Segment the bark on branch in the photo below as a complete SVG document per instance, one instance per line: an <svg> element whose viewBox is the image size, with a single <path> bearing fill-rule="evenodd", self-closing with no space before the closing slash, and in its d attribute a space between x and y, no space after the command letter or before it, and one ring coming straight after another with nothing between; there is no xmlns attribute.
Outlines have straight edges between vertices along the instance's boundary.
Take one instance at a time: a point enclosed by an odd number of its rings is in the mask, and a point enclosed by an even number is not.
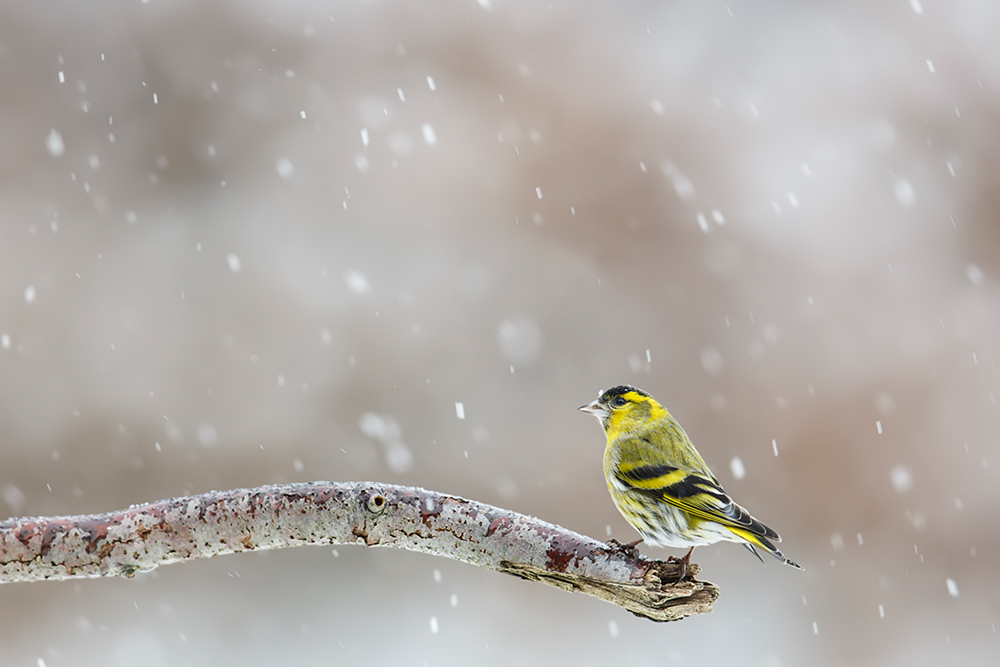
<svg viewBox="0 0 1000 667"><path fill-rule="evenodd" d="M10 519L0 523L0 583L83 577L130 576L165 564L237 552L315 544L356 544L406 549L443 556L568 590L587 593L655 621L668 621L710 612L719 592L715 585L692 578L701 568L690 563L685 580L678 582L679 566L671 562L647 559L620 545L608 545L535 518L459 497L416 488L369 482L319 482L259 487L164 500L104 514L82 516Z"/></svg>

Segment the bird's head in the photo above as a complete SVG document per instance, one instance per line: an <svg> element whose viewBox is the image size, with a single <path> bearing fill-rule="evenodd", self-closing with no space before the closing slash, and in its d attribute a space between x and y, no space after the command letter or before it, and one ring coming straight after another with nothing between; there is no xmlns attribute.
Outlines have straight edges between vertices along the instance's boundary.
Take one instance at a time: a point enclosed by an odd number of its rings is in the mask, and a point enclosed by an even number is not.
<svg viewBox="0 0 1000 667"><path fill-rule="evenodd" d="M636 431L666 411L656 400L643 390L627 385L621 385L601 392L596 400L579 408L579 410L593 415L599 419L606 433L617 432L632 432Z"/></svg>

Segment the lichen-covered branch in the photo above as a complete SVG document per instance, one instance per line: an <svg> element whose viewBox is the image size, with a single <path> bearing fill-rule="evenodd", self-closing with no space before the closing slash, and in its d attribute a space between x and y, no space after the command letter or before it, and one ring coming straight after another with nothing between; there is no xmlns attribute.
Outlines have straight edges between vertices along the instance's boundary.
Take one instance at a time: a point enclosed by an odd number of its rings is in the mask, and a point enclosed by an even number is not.
<svg viewBox="0 0 1000 667"><path fill-rule="evenodd" d="M128 577L170 563L237 552L315 544L356 544L407 549L450 558L604 599L648 619L667 621L709 612L720 591L713 584L691 578L700 570L694 563L688 566L686 579L677 583L678 564L644 558L626 547L608 545L535 518L459 497L417 488L367 482L317 482L259 487L165 500L99 515L11 519L0 523L0 583L120 575Z"/></svg>

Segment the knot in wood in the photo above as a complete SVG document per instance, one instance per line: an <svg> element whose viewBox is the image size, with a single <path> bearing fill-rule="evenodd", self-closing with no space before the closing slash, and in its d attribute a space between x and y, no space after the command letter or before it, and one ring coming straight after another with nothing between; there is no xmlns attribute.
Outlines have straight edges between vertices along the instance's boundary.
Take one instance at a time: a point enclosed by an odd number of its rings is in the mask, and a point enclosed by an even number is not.
<svg viewBox="0 0 1000 667"><path fill-rule="evenodd" d="M374 514L379 515L385 511L388 505L386 498L382 494L376 493L368 498L366 505L367 510Z"/></svg>

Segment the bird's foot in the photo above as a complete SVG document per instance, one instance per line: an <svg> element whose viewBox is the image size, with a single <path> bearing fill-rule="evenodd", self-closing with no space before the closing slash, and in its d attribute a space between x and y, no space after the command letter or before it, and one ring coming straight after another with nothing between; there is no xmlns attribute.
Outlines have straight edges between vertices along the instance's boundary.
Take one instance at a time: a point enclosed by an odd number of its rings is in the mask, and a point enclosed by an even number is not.
<svg viewBox="0 0 1000 667"><path fill-rule="evenodd" d="M643 542L643 538L627 543L622 543L612 537L607 543L613 551L624 554L626 556L632 559L637 559L640 555L636 546Z"/></svg>
<svg viewBox="0 0 1000 667"><path fill-rule="evenodd" d="M677 583L681 582L687 575L687 569L694 547L692 546L684 557L680 558L674 556L670 556L667 561L669 563L676 563L680 564L680 570Z"/></svg>

